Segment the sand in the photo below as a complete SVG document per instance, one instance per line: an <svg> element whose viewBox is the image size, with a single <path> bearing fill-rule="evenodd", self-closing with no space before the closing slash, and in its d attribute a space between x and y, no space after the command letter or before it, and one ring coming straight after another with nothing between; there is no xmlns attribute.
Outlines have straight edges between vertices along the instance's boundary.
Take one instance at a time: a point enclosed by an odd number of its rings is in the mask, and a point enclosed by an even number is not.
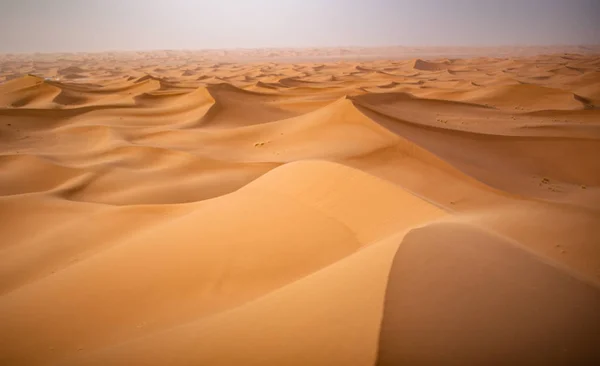
<svg viewBox="0 0 600 366"><path fill-rule="evenodd" d="M600 364L600 47L533 48L449 48L207 50L80 54L0 55L0 365L580 365Z"/></svg>

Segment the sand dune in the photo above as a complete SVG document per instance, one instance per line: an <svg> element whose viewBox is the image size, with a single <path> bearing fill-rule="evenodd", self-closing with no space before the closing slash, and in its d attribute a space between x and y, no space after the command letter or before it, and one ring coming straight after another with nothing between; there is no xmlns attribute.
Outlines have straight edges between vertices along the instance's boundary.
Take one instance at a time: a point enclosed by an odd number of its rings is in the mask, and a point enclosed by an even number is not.
<svg viewBox="0 0 600 366"><path fill-rule="evenodd" d="M442 62L432 62L426 61L419 59L417 59L412 62L411 63L413 68L417 70L430 71L448 70L447 69L447 64Z"/></svg>
<svg viewBox="0 0 600 366"><path fill-rule="evenodd" d="M569 276L569 272L552 266L502 238L465 224L435 224L409 232L400 245L389 275L378 355L378 365L410 364L415 365L429 365L498 364L506 362L518 365L543 364L547 365L592 364L600 362L600 352L597 347L600 337L600 292L598 288Z"/></svg>
<svg viewBox="0 0 600 366"><path fill-rule="evenodd" d="M495 365L584 365L600 363L600 319L600 125L599 62L594 48L545 49L282 49L70 55L0 55L0 295L0 364L5 365Z"/></svg>

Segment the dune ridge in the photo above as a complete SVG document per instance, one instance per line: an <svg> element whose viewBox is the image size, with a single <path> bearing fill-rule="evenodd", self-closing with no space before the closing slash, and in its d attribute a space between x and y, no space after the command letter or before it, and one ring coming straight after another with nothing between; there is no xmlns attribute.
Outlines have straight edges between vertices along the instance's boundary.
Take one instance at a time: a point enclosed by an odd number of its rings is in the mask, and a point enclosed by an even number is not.
<svg viewBox="0 0 600 366"><path fill-rule="evenodd" d="M600 135L599 57L594 47L556 49L423 49L419 48L201 51L173 51L75 55L0 55L0 289L0 365L370 365L508 364L581 365L598 363L600 288Z"/></svg>

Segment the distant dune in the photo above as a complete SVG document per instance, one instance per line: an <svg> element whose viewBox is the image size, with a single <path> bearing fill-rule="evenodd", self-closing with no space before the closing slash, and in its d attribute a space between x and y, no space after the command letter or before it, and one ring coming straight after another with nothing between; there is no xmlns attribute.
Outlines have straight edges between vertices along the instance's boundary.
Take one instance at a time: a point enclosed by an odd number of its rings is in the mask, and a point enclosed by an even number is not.
<svg viewBox="0 0 600 366"><path fill-rule="evenodd" d="M442 62L430 62L419 59L417 59L412 62L412 67L417 70L429 71L433 71L446 70L447 68L447 64Z"/></svg>
<svg viewBox="0 0 600 366"><path fill-rule="evenodd" d="M575 46L555 48L357 48L173 51L64 55L0 55L0 365L54 366L113 365L326 365L600 365L600 47Z"/></svg>

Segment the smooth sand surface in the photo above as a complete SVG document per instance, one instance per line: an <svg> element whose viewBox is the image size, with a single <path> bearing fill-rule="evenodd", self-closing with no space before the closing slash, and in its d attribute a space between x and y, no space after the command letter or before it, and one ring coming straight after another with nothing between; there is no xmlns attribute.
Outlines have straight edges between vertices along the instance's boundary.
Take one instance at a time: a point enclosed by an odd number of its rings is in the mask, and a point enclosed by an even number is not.
<svg viewBox="0 0 600 366"><path fill-rule="evenodd" d="M184 51L0 56L0 365L590 365L600 363L600 48L568 47L564 48L442 49L434 48Z"/></svg>

